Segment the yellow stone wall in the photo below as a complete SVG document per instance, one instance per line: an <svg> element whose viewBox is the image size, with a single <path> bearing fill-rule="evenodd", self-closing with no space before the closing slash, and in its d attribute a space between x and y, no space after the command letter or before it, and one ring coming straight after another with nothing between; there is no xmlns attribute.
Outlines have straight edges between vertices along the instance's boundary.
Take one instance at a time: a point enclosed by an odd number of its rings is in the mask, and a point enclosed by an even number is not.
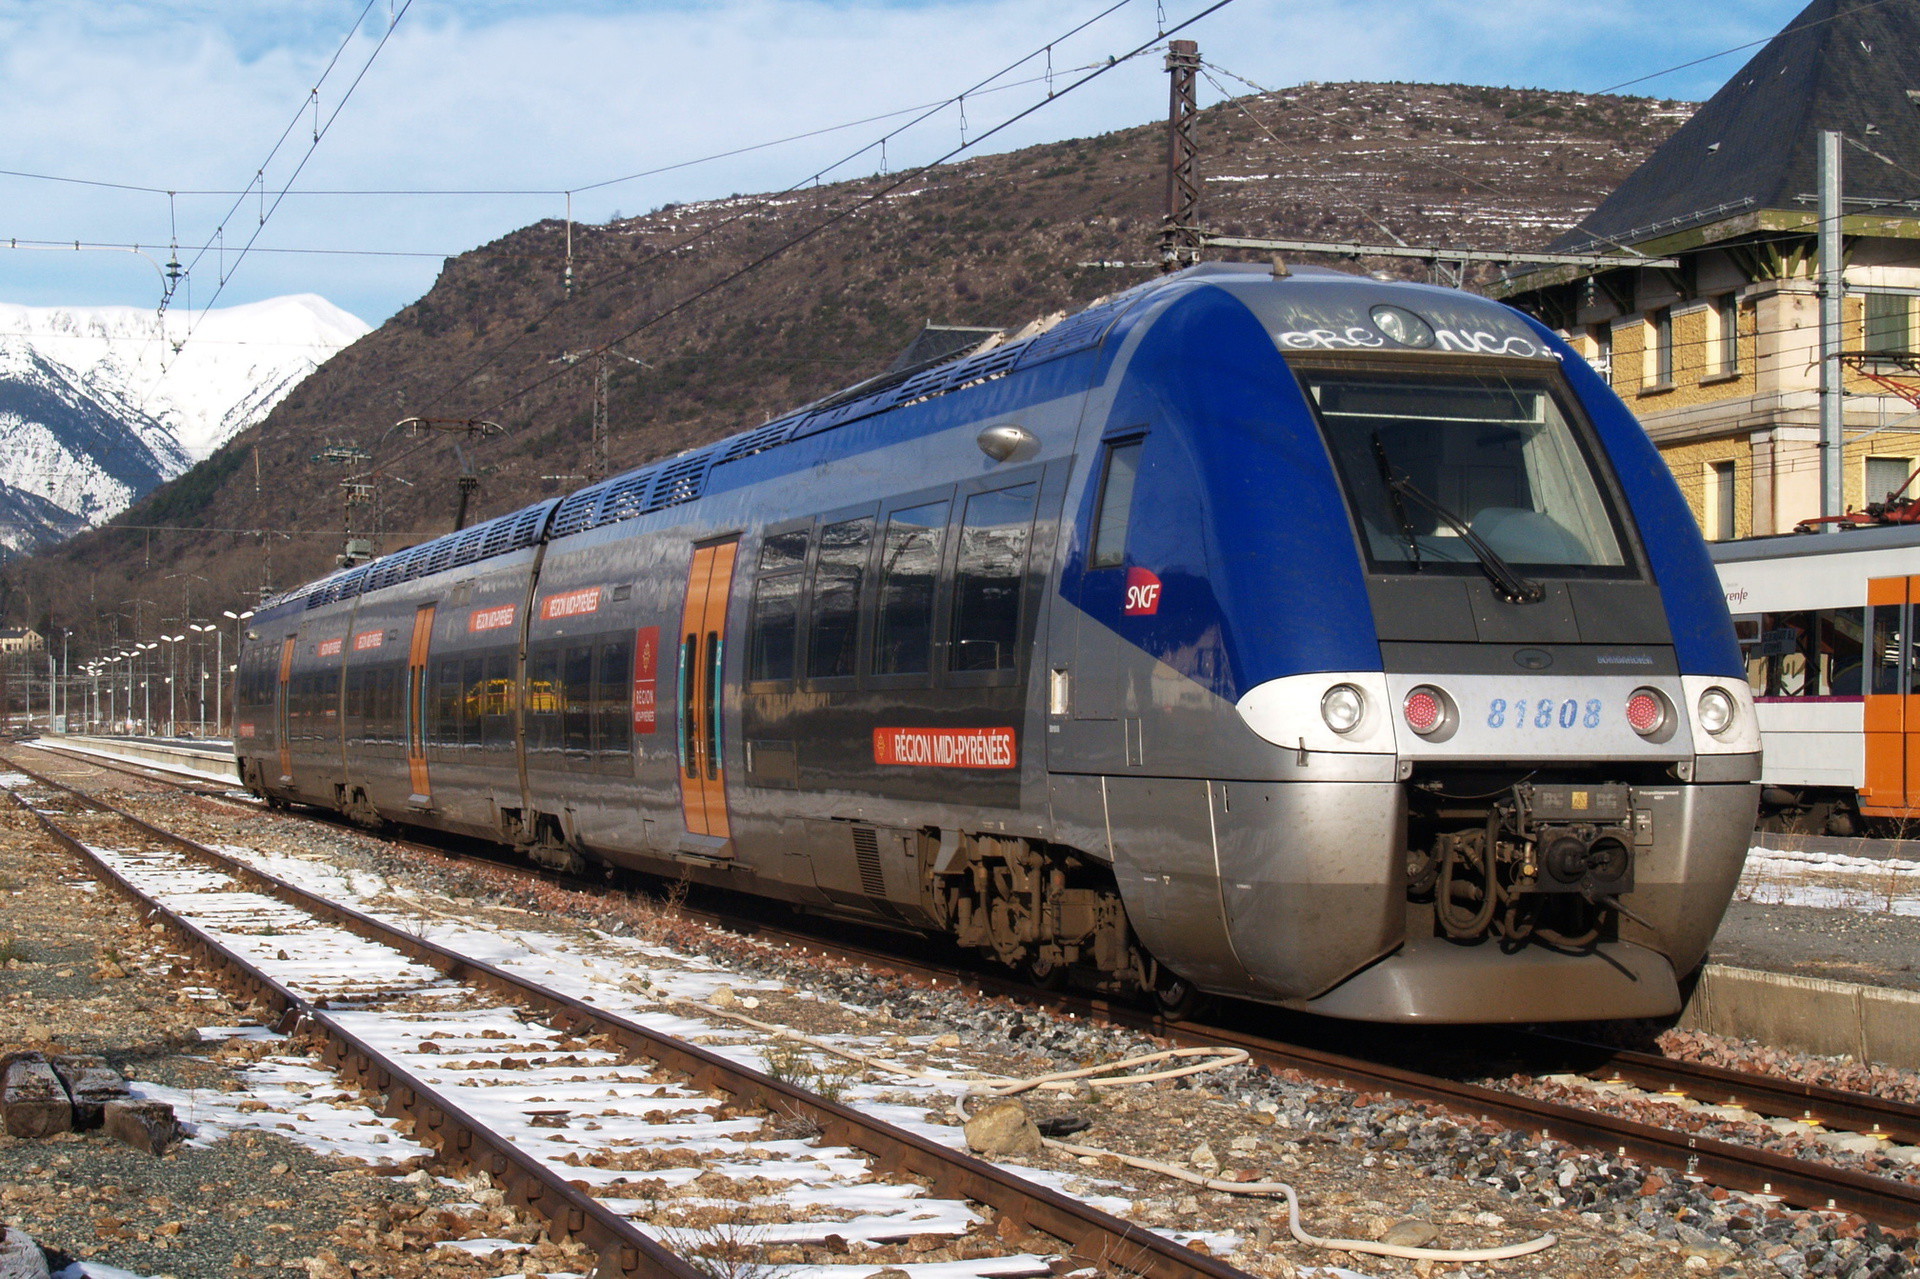
<svg viewBox="0 0 1920 1279"><path fill-rule="evenodd" d="M1637 318L1631 322L1615 323L1612 332L1613 353L1611 385L1615 392L1631 404L1642 383L1647 329Z"/></svg>
<svg viewBox="0 0 1920 1279"><path fill-rule="evenodd" d="M1752 473L1751 450L1743 435L1717 439L1687 442L1666 447L1661 452L1702 530L1707 532L1706 507L1708 492L1707 476L1712 462L1735 461L1735 518L1734 537L1746 537L1752 534Z"/></svg>

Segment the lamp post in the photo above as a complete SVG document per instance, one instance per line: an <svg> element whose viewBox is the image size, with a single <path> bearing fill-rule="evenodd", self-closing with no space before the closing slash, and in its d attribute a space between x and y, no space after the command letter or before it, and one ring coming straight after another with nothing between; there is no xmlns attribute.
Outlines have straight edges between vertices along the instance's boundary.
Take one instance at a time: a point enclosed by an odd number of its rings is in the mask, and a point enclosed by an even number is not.
<svg viewBox="0 0 1920 1279"><path fill-rule="evenodd" d="M236 658L241 646L246 620L254 616L255 610L249 609L238 612L223 609L223 616L235 621L236 637ZM220 682L216 689L217 707L221 696L221 687L226 683L227 673L222 660L219 664Z"/></svg>
<svg viewBox="0 0 1920 1279"><path fill-rule="evenodd" d="M220 668L220 652L223 630L218 624L209 622L202 624L188 623L188 629L199 635L199 651L197 691L198 695L197 715L199 736L203 738L207 736L205 716L205 696L206 670L204 658L204 635L212 632L216 638L216 676ZM220 722L219 682L216 678L216 732Z"/></svg>
<svg viewBox="0 0 1920 1279"><path fill-rule="evenodd" d="M187 638L183 635L163 635L159 639L168 645L168 671L165 678L168 690L168 717L167 738L177 737L177 724L176 713L177 709L176 688L178 645Z"/></svg>
<svg viewBox="0 0 1920 1279"><path fill-rule="evenodd" d="M151 735L153 730L151 689L150 684L152 669L151 657L143 656L140 663L142 667L141 682L142 706L141 735ZM158 642L141 642L136 645L136 649L144 656L159 647Z"/></svg>

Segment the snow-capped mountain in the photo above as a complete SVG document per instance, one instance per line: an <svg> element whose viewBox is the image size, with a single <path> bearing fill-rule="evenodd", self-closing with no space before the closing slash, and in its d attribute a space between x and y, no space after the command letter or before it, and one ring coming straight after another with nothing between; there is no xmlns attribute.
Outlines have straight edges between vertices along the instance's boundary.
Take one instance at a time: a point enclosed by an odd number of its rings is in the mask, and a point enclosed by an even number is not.
<svg viewBox="0 0 1920 1279"><path fill-rule="evenodd" d="M0 546L13 552L62 538L114 515L160 484L175 477L265 414L320 363L367 332L369 326L316 295L303 294L215 310L154 312L131 307L29 307L0 304Z"/></svg>

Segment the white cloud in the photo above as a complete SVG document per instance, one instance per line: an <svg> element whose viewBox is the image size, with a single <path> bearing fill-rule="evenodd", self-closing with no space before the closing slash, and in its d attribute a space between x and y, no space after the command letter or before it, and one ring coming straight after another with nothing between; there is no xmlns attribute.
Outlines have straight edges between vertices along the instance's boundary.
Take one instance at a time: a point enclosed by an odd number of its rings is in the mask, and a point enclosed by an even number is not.
<svg viewBox="0 0 1920 1279"><path fill-rule="evenodd" d="M943 96L1039 46L1101 6L1009 0L718 0L699 4L417 0L300 178L301 188L568 188ZM334 50L360 3L0 1L0 111L10 124L0 166L178 189L244 187ZM1545 1L1242 0L1190 30L1205 56L1265 84L1348 79L1446 80L1593 89L1779 29L1798 10L1781 0L1741 0L1674 24L1670 6L1635 0L1600 9ZM564 208L560 197L354 198L291 197L261 236L263 246L445 252L462 250ZM220 302L316 291L375 322L425 289L438 269L437 259L260 255L242 264ZM596 191L575 199L574 216L589 221L674 201L781 187L881 133L876 125ZM0 178L0 238L167 242L167 197ZM126 255L14 253L0 257L0 300L34 303L152 302L155 274ZM993 147L1103 131L1155 118L1165 100L1157 56L1121 68L994 139ZM1054 52L1061 70L1128 48L1154 34L1155 0L1138 0ZM323 122L385 25L390 0L381 0L319 96ZM892 167L935 156L960 138L955 111L889 146ZM183 243L209 235L233 200L183 195L174 202ZM1737 55L1642 90L1677 97L1708 93L1744 60ZM1030 88L972 100L966 113L974 134L1042 95ZM266 177L277 188L312 134L309 114ZM249 198L226 228L230 248L256 229L258 202ZM219 276L217 253L193 273L193 304L204 305ZM1198 11L1203 0L1163 0L1170 21ZM871 171L873 154L844 172Z"/></svg>

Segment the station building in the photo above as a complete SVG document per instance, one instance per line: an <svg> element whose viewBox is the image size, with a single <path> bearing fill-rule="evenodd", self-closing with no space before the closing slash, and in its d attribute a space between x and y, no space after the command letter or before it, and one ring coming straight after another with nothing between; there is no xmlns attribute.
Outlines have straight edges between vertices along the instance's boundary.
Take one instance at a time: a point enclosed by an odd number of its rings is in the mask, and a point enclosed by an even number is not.
<svg viewBox="0 0 1920 1279"><path fill-rule="evenodd" d="M1915 306L1920 303L1920 5L1815 0L1574 229L1553 244L1555 252L1603 253L1625 246L1649 257L1679 259L1679 269L1550 267L1508 277L1489 291L1559 330L1597 367L1636 414L1674 472L1708 538L1716 540L1784 532L1821 513L1819 437L1820 327L1816 165L1820 130L1843 132L1844 351L1864 353L1846 375L1844 489L1849 510L1882 500L1906 481L1920 459L1920 409L1871 374L1901 382L1913 364L1895 357L1919 347ZM1904 379L1920 398L1920 375Z"/></svg>

